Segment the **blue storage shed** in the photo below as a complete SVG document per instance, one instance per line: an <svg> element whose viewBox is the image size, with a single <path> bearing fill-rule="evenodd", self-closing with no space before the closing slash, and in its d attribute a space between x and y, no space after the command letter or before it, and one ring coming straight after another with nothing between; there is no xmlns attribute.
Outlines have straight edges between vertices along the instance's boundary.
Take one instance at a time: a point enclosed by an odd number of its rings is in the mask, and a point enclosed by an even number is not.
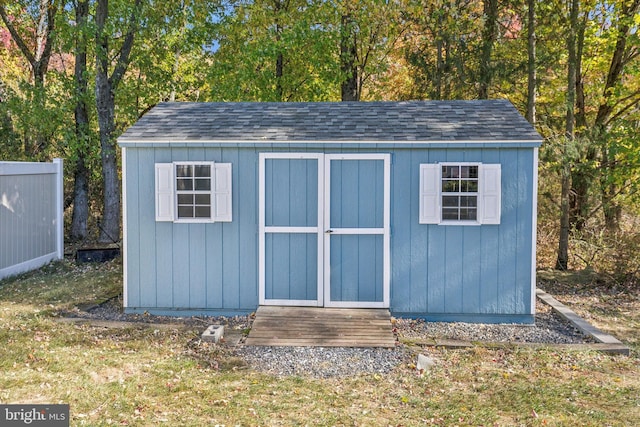
<svg viewBox="0 0 640 427"><path fill-rule="evenodd" d="M181 315L192 314L230 315L252 312L260 305L389 308L394 315L445 321L528 323L534 322L537 182L538 149L542 138L507 100L345 103L161 103L154 107L118 139L122 149L124 225L124 305L126 311Z"/></svg>

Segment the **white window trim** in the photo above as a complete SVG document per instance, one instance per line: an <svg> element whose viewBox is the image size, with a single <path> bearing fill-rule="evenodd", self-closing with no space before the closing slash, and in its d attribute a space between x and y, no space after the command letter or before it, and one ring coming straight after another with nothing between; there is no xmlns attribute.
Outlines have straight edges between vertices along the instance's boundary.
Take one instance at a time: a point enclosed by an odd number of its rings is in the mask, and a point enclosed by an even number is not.
<svg viewBox="0 0 640 427"><path fill-rule="evenodd" d="M481 225L482 212L481 211L481 174L482 164L478 162L442 162L438 164L438 209L440 213L440 225ZM478 166L478 191L474 193L469 193L469 195L474 195L477 197L476 218L475 220L450 220L452 219L444 220L442 218L442 199L443 195L442 188L442 166L456 166L460 167L469 166Z"/></svg>
<svg viewBox="0 0 640 427"><path fill-rule="evenodd" d="M209 223L214 222L214 204L215 168L215 162L209 161L178 161L173 163L173 170L174 192L173 196L174 210L174 223ZM206 191L198 190L185 190L181 191L177 189L176 183L178 178L176 172L178 166L210 166L210 190ZM209 194L210 198L210 215L208 218L202 217L179 217L178 212L178 194Z"/></svg>
<svg viewBox="0 0 640 427"><path fill-rule="evenodd" d="M489 164L478 162L440 162L429 164L421 164L419 181L420 197L419 224L428 224L470 226L500 224L501 208L501 164ZM478 191L477 216L477 220L442 220L442 166L478 166ZM488 212L493 212L497 215L488 218Z"/></svg>
<svg viewBox="0 0 640 427"><path fill-rule="evenodd" d="M175 161L177 162L155 164L155 210L157 222L190 223L201 223L232 222L232 163L219 163L211 161ZM207 218L178 218L177 196L178 192L176 186L176 168L180 165L211 165L211 189L207 191L201 191L200 194L210 193L211 201L211 216Z"/></svg>
<svg viewBox="0 0 640 427"><path fill-rule="evenodd" d="M482 166L482 163L474 162L442 162L438 164L438 210L440 214L440 225L481 225L480 218L482 208L480 205L481 197L480 182L480 178ZM451 219L442 219L442 166L478 166L478 193L471 193L469 194L477 196L476 219L463 219L459 220Z"/></svg>

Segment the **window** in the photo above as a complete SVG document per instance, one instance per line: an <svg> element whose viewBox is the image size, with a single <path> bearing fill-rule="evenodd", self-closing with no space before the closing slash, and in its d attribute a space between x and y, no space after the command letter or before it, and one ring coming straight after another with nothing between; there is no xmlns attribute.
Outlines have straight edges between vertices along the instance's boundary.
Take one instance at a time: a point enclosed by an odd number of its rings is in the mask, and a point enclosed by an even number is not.
<svg viewBox="0 0 640 427"><path fill-rule="evenodd" d="M159 163L155 165L156 197L156 221L193 222L204 222L231 221L231 164L227 163L201 162L176 162L174 163Z"/></svg>
<svg viewBox="0 0 640 427"><path fill-rule="evenodd" d="M211 177L212 165L206 164L176 164L177 219L194 218L211 218Z"/></svg>
<svg viewBox="0 0 640 427"><path fill-rule="evenodd" d="M442 165L441 170L442 220L456 220L460 221L467 220L477 220L478 176L478 166Z"/></svg>
<svg viewBox="0 0 640 427"><path fill-rule="evenodd" d="M501 198L501 169L499 164L463 163L440 163L438 164L422 164L420 168L420 213L419 222L423 224L500 224Z"/></svg>

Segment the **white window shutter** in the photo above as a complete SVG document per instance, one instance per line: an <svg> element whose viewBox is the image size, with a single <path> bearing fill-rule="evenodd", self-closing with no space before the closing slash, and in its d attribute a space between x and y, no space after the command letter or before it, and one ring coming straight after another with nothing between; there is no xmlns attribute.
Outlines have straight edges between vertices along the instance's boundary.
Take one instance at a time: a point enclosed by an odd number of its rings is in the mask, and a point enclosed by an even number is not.
<svg viewBox="0 0 640 427"><path fill-rule="evenodd" d="M419 223L424 224L438 224L440 221L440 201L439 197L440 177L440 166L436 164L420 164L420 204Z"/></svg>
<svg viewBox="0 0 640 427"><path fill-rule="evenodd" d="M479 179L481 188L480 195L480 213L481 217L479 219L481 224L500 224L501 210L501 164L481 164Z"/></svg>
<svg viewBox="0 0 640 427"><path fill-rule="evenodd" d="M215 163L213 169L213 189L212 193L213 201L213 206L212 219L217 222L232 222L232 163Z"/></svg>
<svg viewBox="0 0 640 427"><path fill-rule="evenodd" d="M156 221L173 221L174 219L174 165L171 163L155 163L155 207Z"/></svg>

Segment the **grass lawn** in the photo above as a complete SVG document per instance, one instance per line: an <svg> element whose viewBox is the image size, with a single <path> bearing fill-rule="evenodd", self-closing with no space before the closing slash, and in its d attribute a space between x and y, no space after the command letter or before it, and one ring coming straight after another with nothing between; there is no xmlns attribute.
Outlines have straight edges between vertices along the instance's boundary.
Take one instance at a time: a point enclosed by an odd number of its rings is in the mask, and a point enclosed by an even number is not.
<svg viewBox="0 0 640 427"><path fill-rule="evenodd" d="M407 364L386 375L369 375L323 380L300 377L279 378L251 371L232 358L228 349L197 341L202 330L143 327L110 329L59 322L59 311L103 300L121 291L121 268L117 262L96 266L60 262L26 275L0 282L0 403L69 403L71 410L71 425L267 426L271 425L404 426L442 425L481 426L621 426L640 425L640 299L638 293L607 291L592 287L576 275L541 272L545 290L603 329L632 346L631 357L606 355L594 352L518 349L490 349L479 347L468 350L424 349L438 363L434 369L421 377Z"/></svg>

